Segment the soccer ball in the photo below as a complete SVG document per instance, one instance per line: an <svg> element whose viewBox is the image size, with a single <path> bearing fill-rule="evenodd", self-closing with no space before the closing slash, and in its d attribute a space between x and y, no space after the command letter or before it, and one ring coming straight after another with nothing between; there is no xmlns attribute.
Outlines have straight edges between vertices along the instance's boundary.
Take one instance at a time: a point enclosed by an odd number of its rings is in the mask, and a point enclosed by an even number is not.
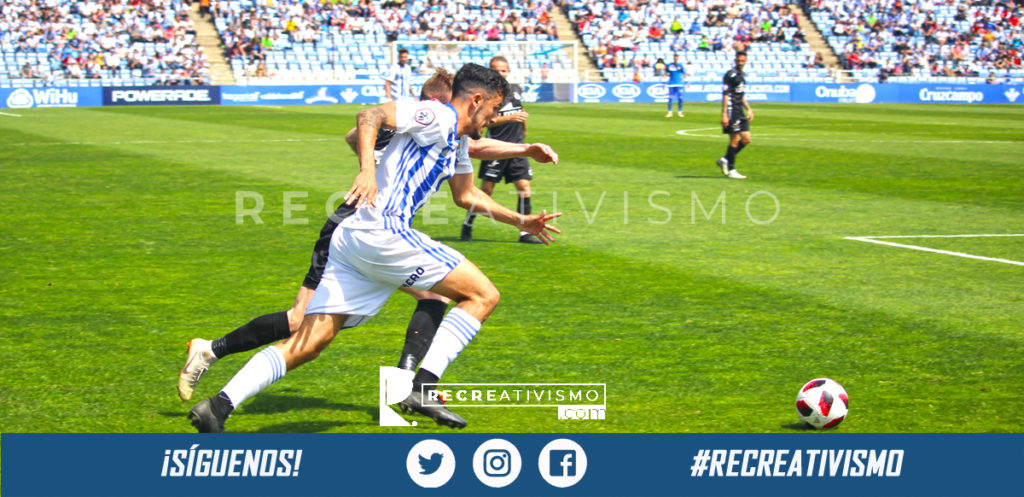
<svg viewBox="0 0 1024 497"><path fill-rule="evenodd" d="M801 421L814 428L821 429L831 429L837 427L844 419L848 413L848 397L844 388L834 380L826 378L819 378L810 381L804 385L798 393L795 404L798 415Z"/></svg>

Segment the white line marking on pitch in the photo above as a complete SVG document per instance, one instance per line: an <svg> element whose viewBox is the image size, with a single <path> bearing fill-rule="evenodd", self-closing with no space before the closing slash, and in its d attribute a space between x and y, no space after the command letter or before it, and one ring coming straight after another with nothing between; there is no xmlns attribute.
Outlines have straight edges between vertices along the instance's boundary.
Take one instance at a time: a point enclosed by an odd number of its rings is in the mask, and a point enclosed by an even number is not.
<svg viewBox="0 0 1024 497"><path fill-rule="evenodd" d="M909 249L935 253L980 260L1004 263L1013 265L1024 266L1024 262L998 258L993 258L958 252L942 250L914 245L904 244L882 241L881 239L933 238L962 238L985 237L1022 237L1024 234L968 234L966 235L916 235L882 236L844 237L845 239Z"/></svg>
<svg viewBox="0 0 1024 497"><path fill-rule="evenodd" d="M10 113L0 112L0 115L8 116L13 117L22 117L21 115L17 114Z"/></svg>
<svg viewBox="0 0 1024 497"><path fill-rule="evenodd" d="M343 141L345 138L295 138L293 139L248 139L226 140L145 140L101 142L97 141L57 142L25 142L2 144L9 146L56 146L63 145L67 146L90 145L139 145L162 144L209 144L232 143L274 143L313 142L322 142Z"/></svg>

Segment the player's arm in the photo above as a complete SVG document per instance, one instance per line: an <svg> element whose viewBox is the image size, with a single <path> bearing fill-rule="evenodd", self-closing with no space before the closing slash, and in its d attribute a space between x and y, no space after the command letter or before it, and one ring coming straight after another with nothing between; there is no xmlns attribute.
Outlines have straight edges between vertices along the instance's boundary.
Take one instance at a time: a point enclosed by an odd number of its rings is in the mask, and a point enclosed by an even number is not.
<svg viewBox="0 0 1024 497"><path fill-rule="evenodd" d="M374 155L374 148L379 130L384 127L394 130L397 124L396 113L396 102L392 101L376 107L360 111L357 115L357 153L359 157L360 171L357 175L350 190L344 197L346 205L351 205L358 200L355 207L360 208L367 205L374 206L375 198L377 194L376 175L376 163Z"/></svg>
<svg viewBox="0 0 1024 497"><path fill-rule="evenodd" d="M458 206L468 210L474 214L487 216L499 221L516 227L522 231L532 234L546 244L554 240L549 232L561 233L561 231L547 222L562 215L559 213L548 214L546 210L539 214L529 215L522 215L501 205L488 195L475 186L472 173L455 174L449 181L449 185L453 194L454 201Z"/></svg>
<svg viewBox="0 0 1024 497"><path fill-rule="evenodd" d="M496 126L506 124L513 121L523 123L525 123L529 116L527 112L521 110L521 111L510 114L495 117L489 124L489 126Z"/></svg>
<svg viewBox="0 0 1024 497"><path fill-rule="evenodd" d="M726 90L723 94L722 102L721 125L726 128L729 124L728 106L729 95Z"/></svg>
<svg viewBox="0 0 1024 497"><path fill-rule="evenodd" d="M385 80L384 91L385 89L385 94L388 100L393 100L391 87L392 83L390 80Z"/></svg>
<svg viewBox="0 0 1024 497"><path fill-rule="evenodd" d="M751 107L748 102L744 93L743 99L743 103L744 107L747 117L748 121L752 122L754 119L754 114Z"/></svg>
<svg viewBox="0 0 1024 497"><path fill-rule="evenodd" d="M469 154L471 158L482 160L499 160L517 157L528 157L540 163L558 163L559 156L549 145L541 143L513 143L487 138L482 138L478 140L470 140L469 147Z"/></svg>
<svg viewBox="0 0 1024 497"><path fill-rule="evenodd" d="M345 140L352 150L352 151L358 155L358 127L354 127L348 131L345 137Z"/></svg>

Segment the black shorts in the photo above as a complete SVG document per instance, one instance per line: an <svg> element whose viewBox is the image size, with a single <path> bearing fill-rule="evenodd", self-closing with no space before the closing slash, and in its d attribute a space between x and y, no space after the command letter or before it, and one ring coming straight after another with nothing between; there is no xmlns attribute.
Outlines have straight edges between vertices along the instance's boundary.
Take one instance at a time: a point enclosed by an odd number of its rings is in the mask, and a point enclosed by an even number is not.
<svg viewBox="0 0 1024 497"><path fill-rule="evenodd" d="M355 212L355 207L342 204L336 210L326 221L314 246L309 270L301 286L315 290L319 284L328 258L330 244L333 233L340 222Z"/></svg>
<svg viewBox="0 0 1024 497"><path fill-rule="evenodd" d="M723 127L723 134L737 134L743 132L749 132L750 130L749 120L744 116L731 116L729 126Z"/></svg>
<svg viewBox="0 0 1024 497"><path fill-rule="evenodd" d="M502 160L486 161L481 161L478 177L483 180L497 183L503 178L506 183L511 183L523 179L532 180L532 169L527 159L522 157L519 157Z"/></svg>

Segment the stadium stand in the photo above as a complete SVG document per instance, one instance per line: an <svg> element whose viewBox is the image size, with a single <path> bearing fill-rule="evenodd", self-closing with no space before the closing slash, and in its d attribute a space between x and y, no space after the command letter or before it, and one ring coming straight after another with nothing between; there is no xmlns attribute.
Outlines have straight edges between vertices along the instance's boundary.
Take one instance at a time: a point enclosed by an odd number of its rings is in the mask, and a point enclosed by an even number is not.
<svg viewBox="0 0 1024 497"><path fill-rule="evenodd" d="M815 0L809 5L812 20L826 38L846 69L858 80L878 79L899 82L929 83L934 82L975 83L1012 81L1017 82L1024 80L1024 70L1021 66L1021 53L1024 48L1024 37L1020 23L1022 1L1018 0L980 0L943 2L930 0Z"/></svg>
<svg viewBox="0 0 1024 497"><path fill-rule="evenodd" d="M759 82L801 82L828 81L832 77L823 64L815 64L815 55L809 48L790 6L780 0L743 2L730 0L667 2L636 0L567 0L563 5L583 42L605 79L612 81L661 81L659 61L668 63L677 52L687 67L688 81L720 81L722 76L732 65L732 55L737 48L746 49L751 56L747 71Z"/></svg>
<svg viewBox="0 0 1024 497"><path fill-rule="evenodd" d="M409 49L413 65L426 75L434 65L454 70L467 62L486 63L492 55L516 52L511 42L536 42L531 57L509 57L513 72L537 74L542 80L570 70L569 60L557 44L545 45L540 42L557 41L557 28L550 18L551 0L466 0L452 1L430 0L364 0L348 2L303 2L295 0L229 0L213 2L212 9L217 30L222 37L236 79L251 84L279 84L313 82L338 82L380 78L390 67L392 44ZM430 42L478 42L475 46L463 45L429 51ZM499 42L485 44L480 41Z"/></svg>
<svg viewBox="0 0 1024 497"><path fill-rule="evenodd" d="M181 0L6 0L0 6L0 84L9 87L54 86L107 86L209 84L208 62L201 48L194 41L194 27L186 12L187 4Z"/></svg>

